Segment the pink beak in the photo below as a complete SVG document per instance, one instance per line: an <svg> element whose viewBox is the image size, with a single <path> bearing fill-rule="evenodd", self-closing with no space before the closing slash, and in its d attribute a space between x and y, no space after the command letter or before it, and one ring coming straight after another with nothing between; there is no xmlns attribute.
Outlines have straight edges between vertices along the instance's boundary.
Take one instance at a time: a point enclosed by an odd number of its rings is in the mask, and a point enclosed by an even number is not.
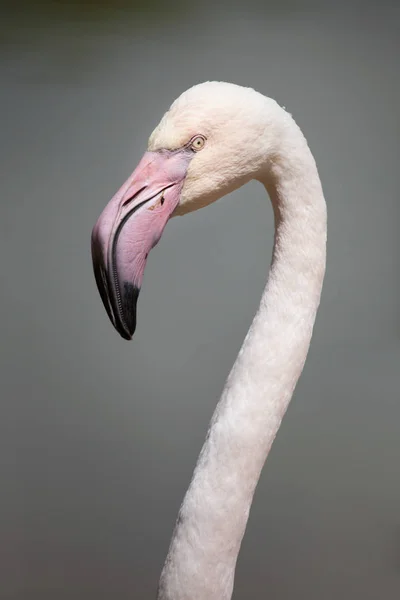
<svg viewBox="0 0 400 600"><path fill-rule="evenodd" d="M179 202L181 192L189 163L193 155L188 149L182 149L175 151L146 152L136 169L108 204L100 216L92 232L92 252L93 266L98 289L111 322L123 338L130 340L136 328L136 305L142 281L148 253L158 242L166 224Z"/></svg>

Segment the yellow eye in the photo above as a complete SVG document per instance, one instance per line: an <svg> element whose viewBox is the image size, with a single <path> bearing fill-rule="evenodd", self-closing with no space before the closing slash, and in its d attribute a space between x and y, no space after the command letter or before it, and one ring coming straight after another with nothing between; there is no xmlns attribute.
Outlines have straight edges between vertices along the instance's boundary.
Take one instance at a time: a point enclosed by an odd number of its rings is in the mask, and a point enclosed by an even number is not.
<svg viewBox="0 0 400 600"><path fill-rule="evenodd" d="M197 151L201 150L204 146L206 141L204 137L200 135L193 138L190 143L190 146L193 151Z"/></svg>

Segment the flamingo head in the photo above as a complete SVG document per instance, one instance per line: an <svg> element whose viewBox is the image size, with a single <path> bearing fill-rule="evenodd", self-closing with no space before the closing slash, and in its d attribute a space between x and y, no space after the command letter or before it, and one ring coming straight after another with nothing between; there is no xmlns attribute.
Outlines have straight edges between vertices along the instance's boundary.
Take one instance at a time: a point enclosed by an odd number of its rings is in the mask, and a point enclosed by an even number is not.
<svg viewBox="0 0 400 600"><path fill-rule="evenodd" d="M258 176L275 135L271 129L275 120L267 117L275 108L276 103L251 89L220 82L207 82L190 88L174 102L150 137L147 151L132 174L106 206L92 231L92 254L94 271L98 289L111 322L124 339L131 339L136 327L136 306L148 254L158 242L170 217L187 213L207 205Z"/></svg>

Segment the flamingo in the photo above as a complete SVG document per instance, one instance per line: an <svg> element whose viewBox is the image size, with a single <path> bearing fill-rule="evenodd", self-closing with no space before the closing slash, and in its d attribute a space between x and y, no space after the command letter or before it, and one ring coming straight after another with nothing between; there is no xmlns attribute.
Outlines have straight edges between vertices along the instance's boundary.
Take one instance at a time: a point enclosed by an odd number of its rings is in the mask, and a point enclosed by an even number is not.
<svg viewBox="0 0 400 600"><path fill-rule="evenodd" d="M233 592L235 568L255 489L263 466L287 408L306 360L320 298L326 264L326 205L315 161L303 134L290 114L275 101L251 89L224 82L206 82L192 87L177 98L150 136L148 148L136 169L104 209L92 232L92 257L97 286L111 322L123 338L130 340L136 328L136 305L148 253L158 242L169 218L202 208L253 179L264 185L273 205L275 234L271 266L260 304L218 402L189 486L180 509L158 588L157 600L229 600Z"/></svg>

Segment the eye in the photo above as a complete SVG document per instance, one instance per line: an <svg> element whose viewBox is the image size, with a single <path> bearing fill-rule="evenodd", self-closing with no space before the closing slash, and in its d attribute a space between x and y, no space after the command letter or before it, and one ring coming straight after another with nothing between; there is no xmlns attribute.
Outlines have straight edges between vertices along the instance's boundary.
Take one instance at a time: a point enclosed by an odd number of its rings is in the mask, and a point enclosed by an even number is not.
<svg viewBox="0 0 400 600"><path fill-rule="evenodd" d="M190 148L194 151L196 152L200 150L204 147L205 143L206 140L204 136L200 135L198 135L193 138L190 143Z"/></svg>

